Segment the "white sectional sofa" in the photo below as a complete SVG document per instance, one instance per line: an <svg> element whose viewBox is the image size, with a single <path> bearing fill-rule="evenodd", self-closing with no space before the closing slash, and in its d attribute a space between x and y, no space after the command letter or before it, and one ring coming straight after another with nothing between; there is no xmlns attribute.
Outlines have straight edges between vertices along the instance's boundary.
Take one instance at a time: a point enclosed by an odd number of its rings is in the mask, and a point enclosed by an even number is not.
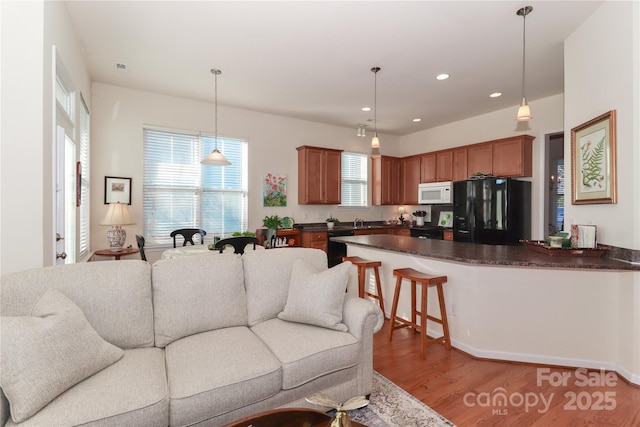
<svg viewBox="0 0 640 427"><path fill-rule="evenodd" d="M309 406L303 398L321 390L339 401L372 392L372 338L384 321L380 309L370 302L344 293L350 263L327 270L325 253L316 249L285 248L262 251L247 251L243 256L228 254L161 260L152 265L137 260L96 262L30 270L3 276L0 287L0 347L2 353L0 426L162 426L221 425L251 414L281 406Z"/></svg>

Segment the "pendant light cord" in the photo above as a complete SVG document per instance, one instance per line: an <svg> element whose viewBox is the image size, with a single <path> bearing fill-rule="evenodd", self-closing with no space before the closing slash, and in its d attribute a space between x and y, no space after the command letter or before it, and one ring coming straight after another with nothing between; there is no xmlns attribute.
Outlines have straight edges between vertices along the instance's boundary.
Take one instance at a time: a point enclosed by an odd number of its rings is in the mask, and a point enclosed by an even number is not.
<svg viewBox="0 0 640 427"><path fill-rule="evenodd" d="M211 73L214 74L214 131L214 146L217 151L218 123L218 108L217 85L217 77L221 74L221 70L217 69L211 69Z"/></svg>
<svg viewBox="0 0 640 427"><path fill-rule="evenodd" d="M522 97L524 100L525 96L525 68L526 46L526 16L528 13L525 8L525 10L523 13L523 46L522 69Z"/></svg>

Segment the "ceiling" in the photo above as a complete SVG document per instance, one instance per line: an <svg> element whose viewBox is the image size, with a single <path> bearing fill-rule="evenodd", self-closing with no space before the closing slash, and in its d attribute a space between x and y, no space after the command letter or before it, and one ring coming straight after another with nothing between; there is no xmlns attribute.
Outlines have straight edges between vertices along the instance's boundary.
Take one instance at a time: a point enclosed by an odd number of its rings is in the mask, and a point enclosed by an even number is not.
<svg viewBox="0 0 640 427"><path fill-rule="evenodd" d="M374 74L369 70L374 66L382 67L377 76L377 126L380 133L399 136L504 108L514 106L514 119L521 96L523 19L515 11L529 4L534 10L526 19L526 97L529 102L563 92L563 42L603 1L298 1L281 2L257 1L66 1L67 7L93 81L169 95L211 102L214 97L214 79L210 68L222 69L218 80L218 103L222 105L353 128L362 123L373 130L373 112L362 112L361 107L374 105ZM435 79L438 73L448 73L451 77L443 82ZM126 65L126 71L117 71L116 63ZM502 92L502 97L490 98L492 92Z"/></svg>

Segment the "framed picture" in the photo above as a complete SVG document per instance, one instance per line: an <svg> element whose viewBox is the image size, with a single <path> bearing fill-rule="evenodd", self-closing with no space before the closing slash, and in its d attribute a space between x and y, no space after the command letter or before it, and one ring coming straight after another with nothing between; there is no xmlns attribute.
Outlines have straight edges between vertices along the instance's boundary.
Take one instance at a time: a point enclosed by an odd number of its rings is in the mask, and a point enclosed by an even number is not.
<svg viewBox="0 0 640 427"><path fill-rule="evenodd" d="M572 204L611 204L616 203L617 188L616 183L616 113L614 109L604 114L576 127L571 130L572 186Z"/></svg>
<svg viewBox="0 0 640 427"><path fill-rule="evenodd" d="M119 202L125 204L131 205L131 183L132 179L130 178L115 177L105 176L105 191L104 204L114 203Z"/></svg>
<svg viewBox="0 0 640 427"><path fill-rule="evenodd" d="M286 175L276 174L278 173L268 173L264 176L263 183L263 206L286 206L287 188L287 179Z"/></svg>

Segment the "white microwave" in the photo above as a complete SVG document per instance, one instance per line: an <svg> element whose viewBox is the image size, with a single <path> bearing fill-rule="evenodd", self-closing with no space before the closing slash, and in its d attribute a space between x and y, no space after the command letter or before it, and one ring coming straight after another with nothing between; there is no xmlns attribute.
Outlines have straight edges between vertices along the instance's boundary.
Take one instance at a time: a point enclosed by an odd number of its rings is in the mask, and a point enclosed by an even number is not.
<svg viewBox="0 0 640 427"><path fill-rule="evenodd" d="M433 183L420 183L418 190L418 204L451 204L452 202L453 182L435 182Z"/></svg>

